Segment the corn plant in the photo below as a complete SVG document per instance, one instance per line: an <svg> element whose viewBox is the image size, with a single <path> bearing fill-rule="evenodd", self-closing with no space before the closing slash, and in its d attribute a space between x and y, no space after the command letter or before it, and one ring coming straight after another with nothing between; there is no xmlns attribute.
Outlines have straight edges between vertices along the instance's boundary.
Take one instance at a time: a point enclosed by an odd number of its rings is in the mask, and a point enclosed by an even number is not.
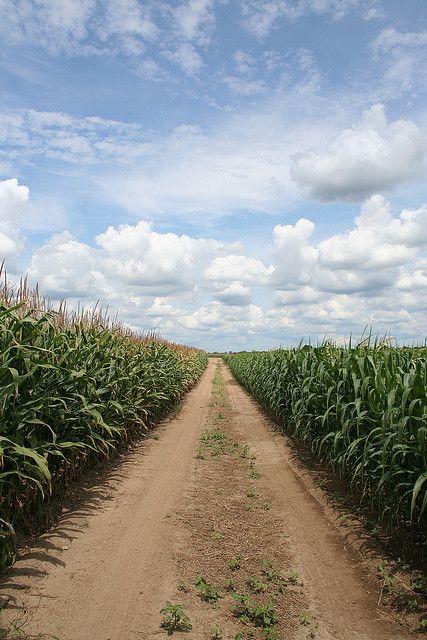
<svg viewBox="0 0 427 640"><path fill-rule="evenodd" d="M327 342L317 347L303 346L287 350L282 349L269 352L235 354L224 358L235 376L273 416L285 431L308 442L317 454L339 472L347 476L362 495L371 501L380 517L406 530L427 529L427 348L399 348L391 346L387 341L366 341L356 345L340 346Z"/></svg>
<svg viewBox="0 0 427 640"><path fill-rule="evenodd" d="M4 288L0 295L0 569L8 566L15 558L15 530L33 531L49 523L51 504L60 500L65 488L89 466L99 458L110 457L118 448L127 446L132 440L146 434L154 424L176 405L183 393L193 385L207 364L207 355L196 350L171 344L149 335L138 336L117 325L109 323L99 314L72 316L50 310L35 293L32 299L27 288L14 295Z"/></svg>

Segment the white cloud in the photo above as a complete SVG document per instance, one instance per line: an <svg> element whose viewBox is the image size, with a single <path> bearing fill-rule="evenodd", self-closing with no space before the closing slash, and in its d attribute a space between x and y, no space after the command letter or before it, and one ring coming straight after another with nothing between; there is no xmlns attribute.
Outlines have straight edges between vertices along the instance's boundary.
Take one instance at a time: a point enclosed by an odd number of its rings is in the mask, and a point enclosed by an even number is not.
<svg viewBox="0 0 427 640"><path fill-rule="evenodd" d="M295 289L289 289L285 291L278 291L275 296L276 302L278 307L287 306L292 306L319 302L325 298L325 294L310 286L302 286Z"/></svg>
<svg viewBox="0 0 427 640"><path fill-rule="evenodd" d="M277 225L273 231L273 236L275 248L274 256L275 258L275 268L272 274L272 281L278 288L282 288L289 284L293 286L298 285L304 285L310 282L312 275L312 271L317 259L317 249L310 244L309 240L314 231L315 227L311 221L306 219L299 219L295 225Z"/></svg>
<svg viewBox="0 0 427 640"><path fill-rule="evenodd" d="M206 131L194 126L178 127L168 136L152 144L147 155L123 170L115 166L111 173L99 177L97 188L109 199L137 215L147 217L171 215L195 219L199 223L212 216L218 217L242 210L273 212L280 211L297 197L299 189L289 176L290 159L302 145L324 136L329 124L318 122L309 127L304 123L295 121L280 104L280 111L272 110L250 111L245 114L225 116L214 131Z"/></svg>
<svg viewBox="0 0 427 640"><path fill-rule="evenodd" d="M215 22L215 5L214 0L187 0L174 9L174 17L176 22L176 26L180 36L189 41L194 41L200 44L207 44L209 33Z"/></svg>
<svg viewBox="0 0 427 640"><path fill-rule="evenodd" d="M200 332L208 332L213 335L221 335L221 332L225 332L229 335L238 335L242 333L251 333L263 327L264 321L264 315L262 310L259 306L252 304L247 306L231 305L226 305L220 302L214 301L208 305L200 307L180 320L184 329Z"/></svg>
<svg viewBox="0 0 427 640"><path fill-rule="evenodd" d="M384 240L389 242L394 245L402 245L406 247L421 247L427 245L427 205L423 205L419 208L415 210L407 209L402 210L398 218L392 217L390 204L386 203L382 196L373 196L363 205L361 215L356 220L359 227L364 227L383 236Z"/></svg>
<svg viewBox="0 0 427 640"><path fill-rule="evenodd" d="M0 0L0 13L2 17L0 29L4 39L9 40L35 42L51 50L75 52L88 35L88 22L94 14L96 7L96 0L77 0L73 2L66 0L42 0L36 3L23 0Z"/></svg>
<svg viewBox="0 0 427 640"><path fill-rule="evenodd" d="M53 53L64 53L68 55L80 55L113 53L117 50L129 55L139 55L144 49L144 41L151 42L159 36L159 30L152 20L150 3L142 4L136 0L54 0L40 0L36 3L25 0L0 0L0 13L2 17L0 24L0 31L5 41L32 43L46 48Z"/></svg>
<svg viewBox="0 0 427 640"><path fill-rule="evenodd" d="M245 256L232 254L227 256L215 258L203 275L207 281L226 282L238 281L250 284L259 284L266 283L272 271L272 267L267 267L259 260Z"/></svg>
<svg viewBox="0 0 427 640"><path fill-rule="evenodd" d="M150 14L150 9L148 4L139 2L136 0L107 0L103 3L105 10L105 21L101 22L98 30L104 41L110 36L117 35L123 39L124 49L130 45L129 53L140 53L141 42L136 38L141 38L148 41L152 41L157 39L159 35L159 29L154 23ZM133 44L137 48L133 50L131 38L134 38Z"/></svg>
<svg viewBox="0 0 427 640"><path fill-rule="evenodd" d="M21 251L23 246L23 242L20 231L25 214L28 209L29 189L25 186L19 185L16 179L0 181L0 262L7 260L7 265L13 265L13 260L18 256Z"/></svg>
<svg viewBox="0 0 427 640"><path fill-rule="evenodd" d="M256 65L256 59L250 54L246 52L241 50L237 50L233 56L235 62L236 68L239 74L247 76L251 76L254 72L254 68Z"/></svg>
<svg viewBox="0 0 427 640"><path fill-rule="evenodd" d="M243 26L253 35L259 39L265 38L270 32L278 20L283 19L293 21L303 16L311 13L319 15L328 15L334 20L338 20L342 18L352 10L358 8L363 8L373 3L361 0L245 0L242 4Z"/></svg>
<svg viewBox="0 0 427 640"><path fill-rule="evenodd" d="M156 318L157 323L161 322L165 318L170 318L178 316L184 314L181 312L171 304L166 297L162 297L156 296L150 306L143 311L146 316L152 316Z"/></svg>
<svg viewBox="0 0 427 640"><path fill-rule="evenodd" d="M92 117L75 117L65 113L19 110L14 112L0 113L0 143L15 174L23 165L41 158L52 163L54 171L58 171L58 161L76 166L87 165L91 169L84 173L85 186L100 198L124 207L141 217L157 215L222 215L237 209L276 211L298 191L289 176L290 156L298 149L308 132L305 124L294 124L290 131L286 116L277 117L275 113L250 113L243 116L227 116L215 131L206 133L196 126L182 124L166 136L148 132L142 125ZM310 139L316 139L317 132L324 131L323 123L310 130Z"/></svg>
<svg viewBox="0 0 427 640"><path fill-rule="evenodd" d="M377 53L382 52L388 52L393 49L402 47L415 48L427 46L427 31L411 32L400 32L391 26L382 30L372 43L373 50Z"/></svg>
<svg viewBox="0 0 427 640"><path fill-rule="evenodd" d="M196 274L207 266L214 256L226 249L224 244L213 240L195 239L185 235L179 236L171 233L161 234L154 231L149 223L142 221L135 226L125 225L118 228L109 227L106 232L97 236L96 242L104 251L103 257L108 271L114 279L125 284L155 291L163 290L169 293L179 290L191 290L195 287Z"/></svg>
<svg viewBox="0 0 427 640"><path fill-rule="evenodd" d="M224 76L223 81L226 86L234 93L241 96L251 96L260 94L266 92L266 86L263 80L250 80L241 78L234 76Z"/></svg>
<svg viewBox="0 0 427 640"><path fill-rule="evenodd" d="M310 240L315 227L310 221L301 219L295 225L277 226L274 230L275 251L274 256L275 267L272 277L272 284L279 290L278 301L286 305L321 300L324 293L339 293L344 295L359 293L370 297L378 295L400 282L400 288L408 287L411 280L404 275L409 268L409 275L419 271L418 263L421 250L427 245L426 220L427 210L425 206L413 211L405 210L397 217L392 216L391 207L382 196L373 196L362 206L361 215L356 218L354 228L344 234L335 234L314 244Z"/></svg>
<svg viewBox="0 0 427 640"><path fill-rule="evenodd" d="M167 78L166 74L157 61L149 57L145 57L137 63L134 69L134 73L141 78L158 82L163 81Z"/></svg>
<svg viewBox="0 0 427 640"><path fill-rule="evenodd" d="M426 288L427 288L427 269L422 270L416 270L412 273L403 275L398 281L396 285L399 290L412 291L417 292Z"/></svg>
<svg viewBox="0 0 427 640"><path fill-rule="evenodd" d="M66 113L37 111L32 109L21 109L14 112L0 112L0 143L5 154L8 150L12 163L18 158L32 159L41 156L70 163L85 164L107 162L112 159L124 162L133 161L136 157L146 155L151 147L142 125L89 116L79 118Z"/></svg>
<svg viewBox="0 0 427 640"><path fill-rule="evenodd" d="M224 288L217 291L214 295L215 299L227 305L236 306L247 306L251 301L251 291L249 287L245 286L240 282L232 282L231 284Z"/></svg>
<svg viewBox="0 0 427 640"><path fill-rule="evenodd" d="M85 299L85 298L95 299L101 295L104 300L108 300L112 290L107 284L105 275L101 273L97 251L86 244L79 242L67 231L52 237L47 243L36 249L32 256L29 271L29 275L33 282L38 282L42 291L55 298L72 297Z"/></svg>
<svg viewBox="0 0 427 640"><path fill-rule="evenodd" d="M172 51L166 51L165 54L168 58L184 71L188 76L194 76L201 70L203 63L201 56L191 43L186 42L178 45L176 49Z"/></svg>
<svg viewBox="0 0 427 640"><path fill-rule="evenodd" d="M384 105L376 104L364 113L362 121L350 128L343 130L326 151L303 153L296 157L291 172L293 179L308 190L311 196L322 201L347 200L361 200L373 193L394 187L404 180L416 177L420 171L425 152L425 141L419 129L413 122L403 119L388 123L385 114Z"/></svg>
<svg viewBox="0 0 427 640"><path fill-rule="evenodd" d="M381 65L382 71L381 90L386 97L395 99L406 94L410 95L411 99L427 87L427 31L409 32L401 32L392 27L387 27L381 31L371 44L375 63Z"/></svg>
<svg viewBox="0 0 427 640"><path fill-rule="evenodd" d="M97 236L93 244L80 241L68 232L58 233L33 251L27 268L32 283L38 282L41 290L55 299L68 298L72 306L79 298L90 307L98 301L113 313L119 311L121 319L135 328L156 329L171 339L205 345L223 344L230 348L279 344L284 339L296 340L302 336L317 338L321 334L344 335L360 332L367 323L379 331L389 331L408 338L423 336L427 302L422 294L427 286L427 205L394 214L390 204L377 194L364 203L353 227L345 233L335 234L321 240L314 240L315 224L303 218L292 225L276 225L273 231L272 266L245 253L236 253L236 247L212 239L158 232L146 221L109 228ZM30 205L28 189L10 180L0 183L0 247L13 258L16 252L12 243L21 239L21 229Z"/></svg>
<svg viewBox="0 0 427 640"><path fill-rule="evenodd" d="M40 283L41 288L54 297L90 298L94 300L101 298L108 303L114 300L116 305L123 299L132 301L132 305L141 304L145 297L155 299L150 308L148 315L155 315L154 308L166 296L191 294L200 283L200 275L217 256L221 256L233 248L214 240L192 238L186 235L178 236L172 233L161 234L154 231L148 222L142 221L134 225L123 225L118 228L110 227L103 233L97 236L95 247L78 241L68 232L55 235L33 253L29 270L32 281Z"/></svg>

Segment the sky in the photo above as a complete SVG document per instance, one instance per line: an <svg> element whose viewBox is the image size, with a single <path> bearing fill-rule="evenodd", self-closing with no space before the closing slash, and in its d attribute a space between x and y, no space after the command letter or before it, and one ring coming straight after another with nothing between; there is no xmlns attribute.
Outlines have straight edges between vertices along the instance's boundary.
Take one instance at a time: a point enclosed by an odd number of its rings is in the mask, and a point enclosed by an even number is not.
<svg viewBox="0 0 427 640"><path fill-rule="evenodd" d="M0 254L12 284L25 275L55 302L66 298L71 308L79 303L89 308L98 303L135 330L155 330L166 339L210 350L267 349L330 337L361 336L366 327L404 342L424 341L427 332L427 6L425 0L101 0L0 0Z"/></svg>

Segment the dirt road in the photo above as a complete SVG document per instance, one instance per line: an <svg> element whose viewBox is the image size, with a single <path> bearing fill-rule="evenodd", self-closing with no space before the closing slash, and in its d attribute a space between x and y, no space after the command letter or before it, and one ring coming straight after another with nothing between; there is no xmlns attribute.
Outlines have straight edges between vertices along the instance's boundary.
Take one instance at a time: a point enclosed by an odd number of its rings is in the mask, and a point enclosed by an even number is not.
<svg viewBox="0 0 427 640"><path fill-rule="evenodd" d="M231 611L232 599L227 590L256 590L256 575L262 603L275 584L275 596L278 618L276 638L287 639L317 638L321 640L384 640L417 637L395 622L393 612L376 606L380 586L359 554L344 537L321 491L296 467L283 437L275 433L256 405L235 381L221 361L212 360L197 387L189 393L178 416L161 424L152 437L136 446L106 479L86 491L81 506L65 513L57 526L23 554L0 589L10 599L4 615L8 622L24 623L27 634L48 634L63 640L128 640L163 637L159 611L166 601L182 602L194 628L183 638L233 638L239 633L248 634L249 630ZM212 605L203 601L194 585L199 575L222 590ZM257 629L253 638L262 638Z"/></svg>

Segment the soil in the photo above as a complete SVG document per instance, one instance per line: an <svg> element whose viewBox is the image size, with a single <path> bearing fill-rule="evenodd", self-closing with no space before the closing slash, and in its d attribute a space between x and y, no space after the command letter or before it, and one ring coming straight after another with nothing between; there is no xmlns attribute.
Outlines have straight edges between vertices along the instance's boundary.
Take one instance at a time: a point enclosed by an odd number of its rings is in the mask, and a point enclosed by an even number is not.
<svg viewBox="0 0 427 640"><path fill-rule="evenodd" d="M4 603L0 627L11 624L21 629L9 638L43 637L64 640L129 640L165 637L160 610L168 600L183 605L193 627L182 638L206 639L263 638L260 628L233 613L237 592L246 594L265 609L270 601L274 602L276 639L291 640L314 638L321 640L404 640L418 637L403 620L397 621L395 611L383 604L376 569L378 561L370 545L360 541L357 527L343 527L339 511L329 501L308 470L299 464L283 436L277 433L256 404L236 382L220 359L211 359L198 385L187 395L179 415L163 422L150 437L134 447L108 476L86 490L78 505L65 510L56 526L21 551L19 559L0 586ZM201 577L212 589L201 588ZM212 602L202 600L208 594Z"/></svg>

